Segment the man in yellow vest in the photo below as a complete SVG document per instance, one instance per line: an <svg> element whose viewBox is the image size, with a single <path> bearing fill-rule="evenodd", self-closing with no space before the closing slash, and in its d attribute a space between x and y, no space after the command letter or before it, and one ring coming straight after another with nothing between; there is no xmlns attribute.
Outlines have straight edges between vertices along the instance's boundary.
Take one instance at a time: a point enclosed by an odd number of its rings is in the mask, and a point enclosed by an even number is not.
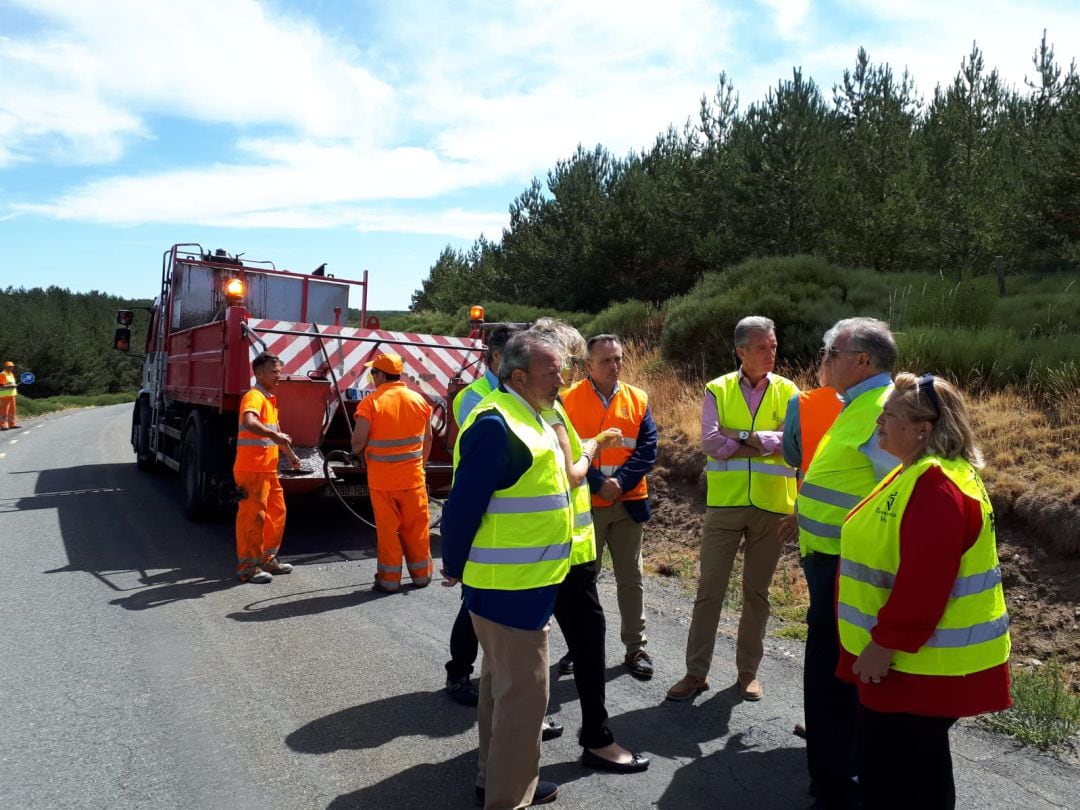
<svg viewBox="0 0 1080 810"><path fill-rule="evenodd" d="M432 409L423 395L407 387L401 379L405 364L399 354L383 353L366 363L376 390L360 402L355 413L356 420L351 442L353 454L364 454L367 472L367 481L376 524L377 542L377 565L374 590L385 593L397 593L401 588L403 555L414 587L426 587L430 582L433 566L430 554L429 526L430 522L425 468L432 442L431 420Z"/></svg>
<svg viewBox="0 0 1080 810"><path fill-rule="evenodd" d="M706 677L711 664L719 620L734 559L744 539L743 601L736 648L738 683L744 700L760 700L764 692L757 675L769 611L768 592L780 556L779 521L793 510L796 490L795 470L785 464L781 456L782 428L787 406L798 390L793 382L773 373L778 347L773 322L766 317L752 316L741 319L735 328L734 341L741 368L707 383L702 413L702 445L707 457L707 507L700 552L701 574L687 643L685 676L666 693L669 700L687 700L710 687Z"/></svg>
<svg viewBox="0 0 1080 810"><path fill-rule="evenodd" d="M561 349L552 337L534 332L522 332L506 343L499 372L500 386L469 414L455 450L455 477L442 518L443 565L447 584L463 583L464 601L484 653L478 709L479 749L476 791L488 808L519 808L555 800L558 784L539 781L541 729L548 700L548 634L559 586L569 571L574 515L565 460L554 430L539 414L553 406L563 383Z"/></svg>
<svg viewBox="0 0 1080 810"><path fill-rule="evenodd" d="M4 362L3 368L0 372L0 430L7 430L20 427L16 422L16 403L18 383L15 374L15 363L9 360Z"/></svg>
<svg viewBox="0 0 1080 810"><path fill-rule="evenodd" d="M646 392L620 380L623 361L622 344L614 333L593 336L587 343L586 378L573 385L561 399L577 433L582 436L596 436L609 427L621 430L623 440L615 447L601 450L590 466L588 478L592 493L592 516L596 534L597 557L601 559L606 546L610 551L617 587L617 598L621 619L621 639L625 647L624 663L635 677L646 680L653 676L653 663L646 650L642 553L643 525L650 517L646 475L656 463L658 439ZM565 658L560 664L560 670L566 672Z"/></svg>
<svg viewBox="0 0 1080 810"><path fill-rule="evenodd" d="M238 507L236 522L236 538L238 559L237 576L243 582L266 584L272 581L273 575L290 574L293 565L280 562L277 558L285 525L286 510L283 492L278 476L279 449L284 452L294 468L300 468L301 462L292 449L290 436L280 430L277 401L274 393L281 375L281 362L277 356L263 352L251 362L256 385L241 398L235 460L233 470L234 480L245 494Z"/></svg>
<svg viewBox="0 0 1080 810"><path fill-rule="evenodd" d="M892 389L891 374L898 353L888 324L872 318L852 318L839 321L825 334L822 358L829 384L843 397L843 409L819 443L800 488L796 506L802 562L810 597L804 671L804 705L811 790L821 808L843 808L855 806L855 762L854 735L858 702L855 687L840 680L835 673L840 653L835 602L835 582L839 563L841 527L847 515L900 461L879 448L876 421Z"/></svg>

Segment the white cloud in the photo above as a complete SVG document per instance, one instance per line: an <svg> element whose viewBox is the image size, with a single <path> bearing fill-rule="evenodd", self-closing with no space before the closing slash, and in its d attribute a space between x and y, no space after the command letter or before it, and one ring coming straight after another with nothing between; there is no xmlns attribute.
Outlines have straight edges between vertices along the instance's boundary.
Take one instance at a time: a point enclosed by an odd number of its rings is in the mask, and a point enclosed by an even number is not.
<svg viewBox="0 0 1080 810"><path fill-rule="evenodd" d="M773 12L774 21L779 35L784 39L792 38L805 20L810 7L810 0L758 0L758 2L767 7Z"/></svg>
<svg viewBox="0 0 1080 810"><path fill-rule="evenodd" d="M23 0L28 10L45 21L45 29L22 40L0 39L0 107L17 122L7 128L8 151L28 159L58 139L68 145L70 162L115 161L129 136L145 134L144 116L155 114L241 126L260 124L281 125L308 135L357 138L382 132L394 118L392 89L354 61L355 52L303 20L271 15L255 0L188 0L184 3L119 0L76 2L69 0Z"/></svg>

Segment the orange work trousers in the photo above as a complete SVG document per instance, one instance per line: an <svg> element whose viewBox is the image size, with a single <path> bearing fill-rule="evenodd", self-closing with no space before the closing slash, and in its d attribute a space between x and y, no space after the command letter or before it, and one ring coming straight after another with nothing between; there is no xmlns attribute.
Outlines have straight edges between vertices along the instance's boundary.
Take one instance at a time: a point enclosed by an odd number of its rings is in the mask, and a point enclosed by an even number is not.
<svg viewBox="0 0 1080 810"><path fill-rule="evenodd" d="M16 396L0 397L0 426L12 427L16 427Z"/></svg>
<svg viewBox="0 0 1080 810"><path fill-rule="evenodd" d="M370 490L370 497L375 517L377 541L377 565L376 582L387 590L398 590L401 584L403 555L414 586L423 587L430 583L434 565L430 555L429 509L426 486L400 490Z"/></svg>
<svg viewBox="0 0 1080 810"><path fill-rule="evenodd" d="M256 567L269 564L278 553L285 525L286 511L283 491L276 472L265 473L234 471L234 480L247 494L239 504L236 521L236 538L238 562L237 573L240 578L250 577Z"/></svg>

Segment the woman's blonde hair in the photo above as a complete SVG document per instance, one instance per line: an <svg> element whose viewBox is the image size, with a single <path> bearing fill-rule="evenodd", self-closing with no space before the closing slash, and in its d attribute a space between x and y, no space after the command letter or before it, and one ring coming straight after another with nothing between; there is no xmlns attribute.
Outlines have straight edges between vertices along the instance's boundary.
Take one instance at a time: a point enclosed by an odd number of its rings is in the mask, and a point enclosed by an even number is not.
<svg viewBox="0 0 1080 810"><path fill-rule="evenodd" d="M978 468L983 465L982 453L975 443L975 436L969 412L963 397L955 386L947 380L927 374L922 377L906 372L900 372L894 378L894 399L906 412L907 417L913 422L926 421L933 423L928 439L927 452L949 459L963 458Z"/></svg>
<svg viewBox="0 0 1080 810"><path fill-rule="evenodd" d="M548 317L537 319L531 330L553 336L561 347L562 362L564 369L577 368L581 367L587 356L587 344L580 332L573 326L563 321Z"/></svg>

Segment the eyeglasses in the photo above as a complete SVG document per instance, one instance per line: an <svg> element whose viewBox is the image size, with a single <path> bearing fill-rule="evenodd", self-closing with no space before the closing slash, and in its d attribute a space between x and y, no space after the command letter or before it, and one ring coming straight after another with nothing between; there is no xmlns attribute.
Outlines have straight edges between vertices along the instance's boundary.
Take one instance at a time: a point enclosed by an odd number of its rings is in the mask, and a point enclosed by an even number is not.
<svg viewBox="0 0 1080 810"><path fill-rule="evenodd" d="M830 359L834 359L841 354L859 354L864 353L860 350L842 350L832 346L819 350L819 357L821 360Z"/></svg>
<svg viewBox="0 0 1080 810"><path fill-rule="evenodd" d="M942 416L940 402L934 387L935 377L931 374L925 374L918 379L918 388L921 393L925 393L930 403L938 417Z"/></svg>

